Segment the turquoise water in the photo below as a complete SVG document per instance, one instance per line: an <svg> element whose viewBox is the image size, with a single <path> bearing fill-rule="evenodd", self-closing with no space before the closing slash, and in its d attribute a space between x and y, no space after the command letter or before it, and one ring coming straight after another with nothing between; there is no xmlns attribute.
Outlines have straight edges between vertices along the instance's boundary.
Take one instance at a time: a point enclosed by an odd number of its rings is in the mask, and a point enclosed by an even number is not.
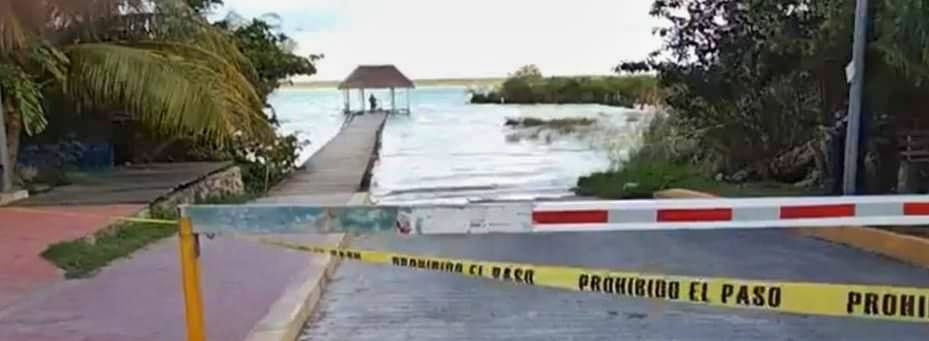
<svg viewBox="0 0 929 341"><path fill-rule="evenodd" d="M437 88L419 88L411 94L412 115L393 116L387 121L378 163L375 167L371 190L373 199L380 203L458 203L491 200L516 200L570 196L577 177L598 170L606 169L619 160L637 143L637 133L647 118L641 111L595 105L472 105L467 103L468 96L465 88ZM335 135L342 123L342 94L335 90L305 89L281 89L270 99L285 131L298 132L312 143L302 153L300 162L307 159ZM598 119L597 125L572 132L532 129L514 129L503 126L507 117L536 117L540 118L587 117ZM388 92L374 92L380 103L389 104ZM406 106L402 92L398 96L398 106Z"/></svg>

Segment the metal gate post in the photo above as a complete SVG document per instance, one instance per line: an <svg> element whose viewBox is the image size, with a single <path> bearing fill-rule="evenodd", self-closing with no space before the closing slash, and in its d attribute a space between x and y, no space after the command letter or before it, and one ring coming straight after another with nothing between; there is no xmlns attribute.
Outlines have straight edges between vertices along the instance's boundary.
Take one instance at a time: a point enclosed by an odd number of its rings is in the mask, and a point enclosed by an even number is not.
<svg viewBox="0 0 929 341"><path fill-rule="evenodd" d="M182 274L182 284L185 303L185 312L187 328L187 341L205 341L206 337L204 319L204 315L200 284L199 261L199 238L193 231L192 223L188 217L182 217L179 221L179 226L180 259Z"/></svg>

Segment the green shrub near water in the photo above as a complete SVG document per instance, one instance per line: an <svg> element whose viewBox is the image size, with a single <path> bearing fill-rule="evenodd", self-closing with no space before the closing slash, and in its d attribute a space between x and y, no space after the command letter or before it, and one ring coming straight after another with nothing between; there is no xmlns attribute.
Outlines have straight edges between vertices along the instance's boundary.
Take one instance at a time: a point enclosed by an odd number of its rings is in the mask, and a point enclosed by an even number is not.
<svg viewBox="0 0 929 341"><path fill-rule="evenodd" d="M740 184L714 180L711 176L714 166L701 152L700 146L693 137L679 129L675 117L662 114L656 114L642 135L643 145L632 153L627 160L617 160L616 168L603 172L598 172L579 178L575 191L577 194L611 199L625 199L652 198L654 192L674 188L686 188L731 197L768 196L800 196L821 194L819 190L770 181L745 183Z"/></svg>
<svg viewBox="0 0 929 341"><path fill-rule="evenodd" d="M620 167L614 170L593 173L579 178L575 190L575 194L608 199L639 199L652 198L655 192L675 188L683 188L702 191L727 197L781 196L795 196L822 195L820 190L794 186L789 184L767 181L736 184L715 180L704 174L699 165L664 159L641 149Z"/></svg>
<svg viewBox="0 0 929 341"><path fill-rule="evenodd" d="M297 167L296 162L299 152L308 142L302 141L294 134L277 137L272 143L248 144L246 148L236 148L231 150L232 157L241 168L243 181L247 192L257 194L266 192L272 187L287 177Z"/></svg>
<svg viewBox="0 0 929 341"><path fill-rule="evenodd" d="M654 192L675 187L702 187L708 180L690 160L694 152L694 146L687 137L679 133L675 128L674 122L665 114L657 113L651 120L642 135L642 146L632 152L626 160L615 160L614 168L608 171L598 172L579 178L575 192L580 195L614 199L651 198Z"/></svg>
<svg viewBox="0 0 929 341"><path fill-rule="evenodd" d="M191 146L188 154L195 160L232 160L241 169L242 179L247 193L255 195L263 194L286 177L297 168L296 160L300 154L300 150L310 142L302 140L295 134L279 134L271 139L265 140L247 140L243 138L236 138L230 145L220 146Z"/></svg>
<svg viewBox="0 0 929 341"><path fill-rule="evenodd" d="M630 107L636 104L653 104L657 102L658 94L657 80L652 76L588 76L566 77L543 77L537 67L531 65L522 67L508 78L498 87L489 91L472 91L471 103L500 103L523 104L545 103L564 104L580 103Z"/></svg>

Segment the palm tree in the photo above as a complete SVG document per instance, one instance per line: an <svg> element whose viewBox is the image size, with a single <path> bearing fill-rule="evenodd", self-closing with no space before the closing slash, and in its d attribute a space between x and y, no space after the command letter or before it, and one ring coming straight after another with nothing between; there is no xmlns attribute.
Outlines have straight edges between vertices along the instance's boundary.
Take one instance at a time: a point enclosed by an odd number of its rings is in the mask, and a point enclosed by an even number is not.
<svg viewBox="0 0 929 341"><path fill-rule="evenodd" d="M16 158L20 133L37 134L47 127L45 97L51 94L61 95L82 110L119 110L131 115L156 132L178 136L188 136L219 144L241 136L260 141L273 136L273 128L268 122L260 99L251 83L257 76L247 60L225 34L212 27L182 2L175 0L0 0L0 88L12 161Z"/></svg>

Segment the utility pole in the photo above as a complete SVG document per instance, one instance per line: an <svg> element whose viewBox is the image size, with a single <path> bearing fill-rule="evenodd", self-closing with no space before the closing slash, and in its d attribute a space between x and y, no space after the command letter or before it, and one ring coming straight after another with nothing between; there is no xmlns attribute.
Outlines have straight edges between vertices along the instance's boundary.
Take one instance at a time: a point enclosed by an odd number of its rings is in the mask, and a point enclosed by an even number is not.
<svg viewBox="0 0 929 341"><path fill-rule="evenodd" d="M856 4L852 63L848 106L847 127L845 149L843 184L843 191L845 195L852 195L856 193L857 168L859 163L859 135L861 123L861 117L863 106L863 95L865 76L865 60L867 43L868 19L868 0L857 0Z"/></svg>
<svg viewBox="0 0 929 341"><path fill-rule="evenodd" d="M3 100L2 89L0 89L0 167L2 167L2 178L0 178L0 193L8 192L12 191L12 176L13 168L12 163L15 163L10 160L8 148L7 139L5 120L5 112L3 104Z"/></svg>

